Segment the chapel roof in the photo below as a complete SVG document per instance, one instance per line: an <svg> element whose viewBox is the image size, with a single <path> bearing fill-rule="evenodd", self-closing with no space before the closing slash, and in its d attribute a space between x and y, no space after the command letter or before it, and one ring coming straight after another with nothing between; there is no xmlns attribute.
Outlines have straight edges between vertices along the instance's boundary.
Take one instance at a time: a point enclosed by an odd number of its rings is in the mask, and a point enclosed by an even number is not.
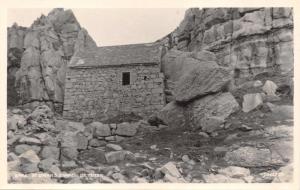
<svg viewBox="0 0 300 190"><path fill-rule="evenodd" d="M91 49L86 49L83 51L77 52L72 58L70 62L69 67L88 67L107 66L105 67L114 66L119 66L141 64L155 64L159 63L160 59L160 45L162 44L156 43L145 43L143 44L134 44L114 46L104 46Z"/></svg>

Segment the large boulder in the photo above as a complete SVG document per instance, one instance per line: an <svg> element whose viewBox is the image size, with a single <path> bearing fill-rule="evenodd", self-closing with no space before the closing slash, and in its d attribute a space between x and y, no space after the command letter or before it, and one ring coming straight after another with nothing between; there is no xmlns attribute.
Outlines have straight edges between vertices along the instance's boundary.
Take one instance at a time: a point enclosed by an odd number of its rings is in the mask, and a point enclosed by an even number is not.
<svg viewBox="0 0 300 190"><path fill-rule="evenodd" d="M208 132L212 132L220 128L220 125L224 123L227 117L231 115L233 113L239 110L239 105L231 93L228 92L214 95L209 95L202 98L193 102L189 107L189 115L192 127L197 128L202 128L202 130Z"/></svg>
<svg viewBox="0 0 300 190"><path fill-rule="evenodd" d="M202 128L203 131L210 132L220 129L221 124L225 122L227 117L241 108L231 93L227 92L212 95L208 95L202 98L196 100L186 105L181 105L173 101L166 105L156 116L168 125L172 127L184 127L189 125L194 128Z"/></svg>
<svg viewBox="0 0 300 190"><path fill-rule="evenodd" d="M181 102L187 102L199 97L202 97L206 95L215 93L221 91L226 90L232 78L228 69L224 67L214 66L208 66L200 62L194 69L189 72L184 74L176 84L174 92L176 101Z"/></svg>
<svg viewBox="0 0 300 190"><path fill-rule="evenodd" d="M173 97L175 89L178 87L177 84L181 78L181 77L185 75L185 76L196 68L202 68L206 66L209 67L217 67L216 58L214 54L208 51L194 52L186 52L175 50L171 50L167 52L167 54L163 57L162 62L162 69L165 75L166 83L166 90L170 92L170 96L168 97L170 101L174 99Z"/></svg>
<svg viewBox="0 0 300 190"><path fill-rule="evenodd" d="M173 101L169 103L161 110L159 112L157 115L158 118L162 121L169 126L174 127L178 126L179 127L184 127L187 123L187 119L185 116L185 107L179 105L174 101Z"/></svg>

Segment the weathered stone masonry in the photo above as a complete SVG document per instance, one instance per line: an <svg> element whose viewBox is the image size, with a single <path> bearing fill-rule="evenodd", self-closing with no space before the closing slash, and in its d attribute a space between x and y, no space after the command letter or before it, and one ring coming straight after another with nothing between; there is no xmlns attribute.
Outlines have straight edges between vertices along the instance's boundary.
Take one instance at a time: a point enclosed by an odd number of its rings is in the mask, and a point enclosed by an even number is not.
<svg viewBox="0 0 300 190"><path fill-rule="evenodd" d="M86 67L87 66L81 66L69 67L66 77L65 87L64 110L63 114L65 118L81 121L90 121L94 120L103 121L119 115L133 113L142 117L150 116L152 113L162 109L165 103L164 88L164 76L160 69L160 63L136 63L134 64L112 65L102 65ZM123 85L122 80L124 80L122 76L124 72L130 72L130 85Z"/></svg>

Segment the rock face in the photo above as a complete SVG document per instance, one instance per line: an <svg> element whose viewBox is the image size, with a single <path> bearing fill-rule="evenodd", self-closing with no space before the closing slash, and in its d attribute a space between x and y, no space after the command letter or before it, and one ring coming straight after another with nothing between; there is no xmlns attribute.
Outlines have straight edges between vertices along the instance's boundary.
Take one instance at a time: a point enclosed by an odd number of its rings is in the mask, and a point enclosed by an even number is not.
<svg viewBox="0 0 300 190"><path fill-rule="evenodd" d="M272 71L272 68L277 68L281 72L285 72L290 71L293 67L293 13L291 8L206 8L202 9L196 8L191 8L186 11L185 17L178 27L171 33L161 40L169 49L185 51L200 51L204 50L214 52L218 63L222 66L228 66L235 70L236 77L243 77L252 76L265 71Z"/></svg>
<svg viewBox="0 0 300 190"><path fill-rule="evenodd" d="M80 26L71 10L54 9L46 16L43 15L39 18L28 28L17 26L16 24L8 28L8 81L10 85L8 85L8 104L14 105L18 104L31 106L34 107L40 103L46 102L51 106L55 107L59 110L63 102L64 90L64 85L66 66L73 55L84 48L93 48L97 45L88 34L86 30Z"/></svg>

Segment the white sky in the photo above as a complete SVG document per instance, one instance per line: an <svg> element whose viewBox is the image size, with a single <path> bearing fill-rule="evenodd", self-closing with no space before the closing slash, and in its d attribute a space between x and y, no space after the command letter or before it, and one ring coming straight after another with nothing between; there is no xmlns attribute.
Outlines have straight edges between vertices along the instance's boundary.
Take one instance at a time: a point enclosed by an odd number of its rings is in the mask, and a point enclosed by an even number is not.
<svg viewBox="0 0 300 190"><path fill-rule="evenodd" d="M152 42L163 37L173 31L179 24L183 18L186 9L180 8L154 8L132 9L127 9L72 9L77 19L82 27L86 28L89 33L96 42L98 46L116 45L136 43L143 43ZM7 17L7 25L10 26L15 22L22 26L30 26L36 18L37 19L42 14L47 15L52 9L42 9L38 8L34 9L22 9L9 9Z"/></svg>

